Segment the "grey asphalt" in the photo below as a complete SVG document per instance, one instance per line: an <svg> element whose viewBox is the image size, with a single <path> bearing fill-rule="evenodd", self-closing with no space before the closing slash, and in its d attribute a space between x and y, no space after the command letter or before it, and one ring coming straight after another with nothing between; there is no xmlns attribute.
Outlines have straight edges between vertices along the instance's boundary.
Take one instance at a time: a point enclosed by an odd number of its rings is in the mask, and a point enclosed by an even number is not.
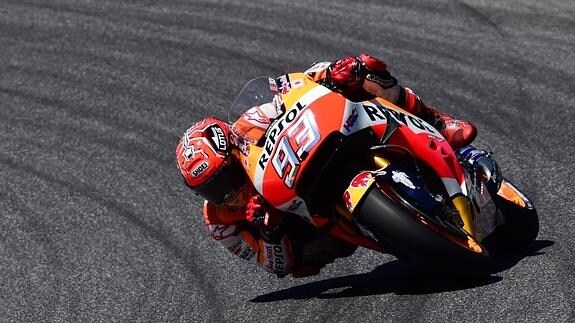
<svg viewBox="0 0 575 323"><path fill-rule="evenodd" d="M0 322L150 322L239 321L332 322L397 321L414 322L575 322L575 218L573 194L575 143L575 2L567 0L539 1L535 0L321 1L48 0L0 0ZM387 60L391 72L428 102L458 116L474 121L480 130L476 143L493 151L507 175L532 198L539 211L542 226L537 242L527 251L510 259L492 276L481 281L443 280L416 277L407 267L386 256L364 250L327 266L320 275L306 279L276 278L232 256L209 238L201 219L201 201L182 184L173 155L180 134L197 119L210 114L223 117L241 85L253 77L301 70L318 60L330 60L364 51Z"/></svg>

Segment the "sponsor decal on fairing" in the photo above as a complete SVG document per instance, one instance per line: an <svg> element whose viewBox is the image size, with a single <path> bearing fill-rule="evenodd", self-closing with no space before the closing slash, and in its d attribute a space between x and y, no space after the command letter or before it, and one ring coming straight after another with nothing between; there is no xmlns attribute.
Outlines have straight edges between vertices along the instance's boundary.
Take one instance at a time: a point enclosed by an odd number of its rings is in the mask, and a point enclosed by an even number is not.
<svg viewBox="0 0 575 323"><path fill-rule="evenodd" d="M358 113L356 108L354 107L352 110L350 115L349 115L344 123L343 128L349 132L351 129L355 124L359 117L359 113Z"/></svg>
<svg viewBox="0 0 575 323"><path fill-rule="evenodd" d="M268 78L269 86L270 91L274 92L278 92L278 87L276 81L276 79L270 78Z"/></svg>
<svg viewBox="0 0 575 323"><path fill-rule="evenodd" d="M305 82L303 78L290 79L290 75L283 75L279 77L278 77L276 81L277 89L279 93L284 94L288 93L290 90L300 88L305 84Z"/></svg>
<svg viewBox="0 0 575 323"><path fill-rule="evenodd" d="M346 99L345 111L343 115L342 124L340 130L341 134L348 135L376 123L375 122L371 122L364 111L361 104L347 100Z"/></svg>
<svg viewBox="0 0 575 323"><path fill-rule="evenodd" d="M276 81L278 92L282 94L285 94L291 90L291 86L290 82L289 75L283 75L279 77L278 77Z"/></svg>
<svg viewBox="0 0 575 323"><path fill-rule="evenodd" d="M408 187L412 189L416 189L415 185L411 181L406 173L397 171L392 171L392 178L396 183L400 183L407 187Z"/></svg>
<svg viewBox="0 0 575 323"><path fill-rule="evenodd" d="M369 188L375 181L374 173L370 171L360 171L352 180L343 195L343 198L346 208L352 213L355 208L359 203L366 192Z"/></svg>
<svg viewBox="0 0 575 323"><path fill-rule="evenodd" d="M343 197L344 203L346 207L350 212L353 211L354 207L350 191L348 190L347 189L344 193Z"/></svg>
<svg viewBox="0 0 575 323"><path fill-rule="evenodd" d="M267 164L274 149L276 142L282 133L297 117L302 110L308 106L298 101L295 105L295 107L291 109L279 118L274 121L268 129L265 134L266 138L262 155L260 157L258 163L261 169L264 169Z"/></svg>
<svg viewBox="0 0 575 323"><path fill-rule="evenodd" d="M361 188L366 188L368 187L370 182L373 178L372 173L369 171L362 171L352 179L351 185L352 187Z"/></svg>
<svg viewBox="0 0 575 323"><path fill-rule="evenodd" d="M254 185L257 191L261 193L262 191L262 184L264 172L270 159L270 155L274 153L274 146L276 142L286 129L290 125L297 119L300 114L308 105L327 94L332 93L330 90L322 86L317 86L305 94L286 112L272 123L266 132L265 136L266 138L262 152L258 160L258 166L255 171L254 178Z"/></svg>
<svg viewBox="0 0 575 323"><path fill-rule="evenodd" d="M371 102L361 102L362 111L369 120L367 123L371 125L386 121L386 113L388 113L399 122L409 127L415 134L424 133L429 134L439 138L443 138L437 129L422 119L411 114L379 104L375 104Z"/></svg>
<svg viewBox="0 0 575 323"><path fill-rule="evenodd" d="M321 137L318 128L313 111L306 111L287 131L287 135L282 135L278 142L276 150L270 157L274 168L279 177L283 179L285 185L289 188L293 188L295 179L299 171L300 165L310 151L319 141Z"/></svg>

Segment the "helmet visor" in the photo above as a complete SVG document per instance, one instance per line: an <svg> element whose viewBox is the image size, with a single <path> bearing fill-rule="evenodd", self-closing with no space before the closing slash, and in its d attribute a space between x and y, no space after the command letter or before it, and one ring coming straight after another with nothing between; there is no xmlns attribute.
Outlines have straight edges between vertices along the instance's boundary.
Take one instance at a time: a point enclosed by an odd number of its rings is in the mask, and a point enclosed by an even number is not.
<svg viewBox="0 0 575 323"><path fill-rule="evenodd" d="M241 164L229 155L224 163L216 173L206 182L198 186L191 188L197 193L205 199L216 204L221 204L227 202L236 196L237 192L242 188L246 181L247 176Z"/></svg>

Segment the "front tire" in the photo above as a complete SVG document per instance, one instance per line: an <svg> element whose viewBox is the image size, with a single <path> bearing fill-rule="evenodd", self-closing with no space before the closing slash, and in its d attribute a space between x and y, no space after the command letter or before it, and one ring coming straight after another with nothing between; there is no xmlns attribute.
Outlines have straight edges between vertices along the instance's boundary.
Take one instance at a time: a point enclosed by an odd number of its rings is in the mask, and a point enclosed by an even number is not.
<svg viewBox="0 0 575 323"><path fill-rule="evenodd" d="M470 247L465 248L469 241L456 241L457 237L443 230L437 225L431 223L416 213L393 201L376 186L372 186L364 200L355 210L354 217L361 226L372 234L381 245L400 260L421 265L432 266L428 269L456 270L460 273L471 274L485 274L491 266L491 258L486 248L472 240L476 247L475 251ZM472 239L468 235L465 239ZM478 245L480 251L476 250Z"/></svg>

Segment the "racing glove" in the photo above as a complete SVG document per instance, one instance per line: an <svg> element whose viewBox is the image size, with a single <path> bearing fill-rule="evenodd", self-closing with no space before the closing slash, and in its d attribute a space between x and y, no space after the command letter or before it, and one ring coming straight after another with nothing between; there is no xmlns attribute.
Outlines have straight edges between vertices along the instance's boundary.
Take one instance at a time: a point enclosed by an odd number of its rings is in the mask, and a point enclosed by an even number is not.
<svg viewBox="0 0 575 323"><path fill-rule="evenodd" d="M246 207L246 220L251 224L255 226L259 229L263 239L267 242L276 242L280 240L282 235L280 223L281 219L279 215L272 215L266 210L264 198L258 194L253 196L250 199Z"/></svg>
<svg viewBox="0 0 575 323"><path fill-rule="evenodd" d="M397 80L391 75L387 69L387 65L382 61L372 56L366 54L362 54L356 57L350 56L332 63L328 68L328 78L334 87L343 91L360 87L366 79L376 83L385 89L391 88L397 84Z"/></svg>

